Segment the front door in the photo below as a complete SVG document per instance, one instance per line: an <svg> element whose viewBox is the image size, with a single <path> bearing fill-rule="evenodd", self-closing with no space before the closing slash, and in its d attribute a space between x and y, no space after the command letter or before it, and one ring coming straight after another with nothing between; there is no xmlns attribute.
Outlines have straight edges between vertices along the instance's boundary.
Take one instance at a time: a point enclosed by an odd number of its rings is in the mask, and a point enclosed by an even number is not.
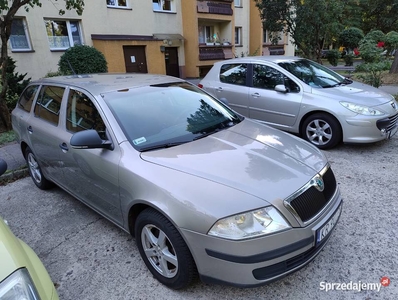
<svg viewBox="0 0 398 300"><path fill-rule="evenodd" d="M178 48L176 47L166 47L165 50L165 60L166 70L166 74L171 76L178 77L180 76L179 72L178 55Z"/></svg>
<svg viewBox="0 0 398 300"><path fill-rule="evenodd" d="M145 46L123 46L124 57L125 61L126 72L129 73L148 73L147 68L145 49Z"/></svg>

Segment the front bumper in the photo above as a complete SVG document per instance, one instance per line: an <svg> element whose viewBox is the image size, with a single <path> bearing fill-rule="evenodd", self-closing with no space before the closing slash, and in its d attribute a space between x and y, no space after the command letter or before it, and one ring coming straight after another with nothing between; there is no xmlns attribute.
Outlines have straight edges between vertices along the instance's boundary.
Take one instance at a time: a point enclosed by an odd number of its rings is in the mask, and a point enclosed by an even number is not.
<svg viewBox="0 0 398 300"><path fill-rule="evenodd" d="M232 241L201 234L186 230L182 231L196 263L202 282L231 285L242 287L248 287L262 285L279 279L302 268L317 256L330 238L332 229L320 243L316 245L316 232L333 217L342 204L342 200L338 191L332 201L333 205L313 222L304 228L293 228L286 231L259 238L240 241Z"/></svg>
<svg viewBox="0 0 398 300"><path fill-rule="evenodd" d="M341 122L343 130L343 142L348 143L367 143L376 142L390 138L397 132L398 128L398 113L395 112L387 117L380 118L357 115L354 117L348 118Z"/></svg>

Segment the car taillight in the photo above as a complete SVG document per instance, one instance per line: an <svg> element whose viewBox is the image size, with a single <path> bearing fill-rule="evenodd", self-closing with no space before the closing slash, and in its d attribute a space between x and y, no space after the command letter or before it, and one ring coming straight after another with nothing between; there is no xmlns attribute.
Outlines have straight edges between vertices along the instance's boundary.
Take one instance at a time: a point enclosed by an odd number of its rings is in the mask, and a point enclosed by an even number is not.
<svg viewBox="0 0 398 300"><path fill-rule="evenodd" d="M199 83L198 86L199 88L203 88L203 85Z"/></svg>

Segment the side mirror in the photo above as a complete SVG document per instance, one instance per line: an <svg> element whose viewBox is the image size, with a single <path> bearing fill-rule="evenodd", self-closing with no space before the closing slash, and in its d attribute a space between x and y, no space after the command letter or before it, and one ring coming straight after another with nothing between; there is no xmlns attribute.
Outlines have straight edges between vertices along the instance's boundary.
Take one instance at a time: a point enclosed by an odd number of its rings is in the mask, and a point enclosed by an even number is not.
<svg viewBox="0 0 398 300"><path fill-rule="evenodd" d="M99 135L97 131L90 129L91 130L86 130L78 132L72 135L71 139L70 140L70 145L75 149L89 149L102 148L106 149L113 150L113 145L111 141L107 140L102 140Z"/></svg>
<svg viewBox="0 0 398 300"><path fill-rule="evenodd" d="M0 175L4 174L7 170L7 164L5 160L4 162L4 160L0 158Z"/></svg>
<svg viewBox="0 0 398 300"><path fill-rule="evenodd" d="M289 91L291 90L284 85L280 84L281 85L276 85L275 87L275 91L285 93L291 92Z"/></svg>
<svg viewBox="0 0 398 300"><path fill-rule="evenodd" d="M219 102L220 101L224 104L228 106L229 106L229 103L227 99L225 98L219 98Z"/></svg>

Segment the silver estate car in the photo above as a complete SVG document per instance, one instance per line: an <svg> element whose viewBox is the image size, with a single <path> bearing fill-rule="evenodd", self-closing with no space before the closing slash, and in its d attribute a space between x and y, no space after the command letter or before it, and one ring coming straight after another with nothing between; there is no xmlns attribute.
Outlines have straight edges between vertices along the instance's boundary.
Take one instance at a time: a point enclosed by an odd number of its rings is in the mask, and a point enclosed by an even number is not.
<svg viewBox="0 0 398 300"><path fill-rule="evenodd" d="M369 143L391 138L398 131L398 105L393 96L368 85L352 81L325 67L312 61L298 57L276 56L260 56L239 58L217 62L198 85L203 88L217 98L228 101L228 105L236 111L243 115L283 130L297 134L321 149L327 149L336 146L339 142L350 143Z"/></svg>
<svg viewBox="0 0 398 300"><path fill-rule="evenodd" d="M204 282L229 284L243 287L260 285L284 276L304 266L318 254L329 239L342 211L342 199L331 166L320 150L302 139L242 117L196 86L181 79L160 75L138 74L104 74L43 79L32 83L25 89L12 113L13 127L18 136L22 152L26 158L33 182L41 189L49 188L54 183L135 237L136 243L143 260L151 272L160 282L173 289L185 288L199 275Z"/></svg>

